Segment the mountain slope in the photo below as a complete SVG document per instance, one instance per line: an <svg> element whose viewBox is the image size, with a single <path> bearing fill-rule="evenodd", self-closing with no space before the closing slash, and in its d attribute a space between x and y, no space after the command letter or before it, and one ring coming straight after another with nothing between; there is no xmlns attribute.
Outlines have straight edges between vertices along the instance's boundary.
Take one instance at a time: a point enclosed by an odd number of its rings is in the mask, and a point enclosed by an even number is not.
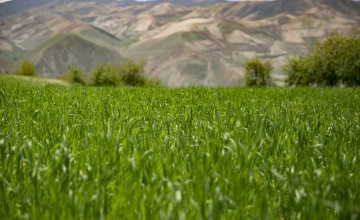
<svg viewBox="0 0 360 220"><path fill-rule="evenodd" d="M87 40L80 36L75 34L65 34L63 35L59 35L49 40L39 47L34 50L28 57L36 65L39 75L52 78L60 76L67 72L67 66L78 66L88 74L96 65L104 63L120 63L125 61L125 58L115 51L99 45Z"/></svg>
<svg viewBox="0 0 360 220"><path fill-rule="evenodd" d="M268 2L249 2L223 3L201 6L205 1L183 1L183 5L190 3L193 7L184 7L160 0L152 3L101 1L61 1L36 8L26 12L3 18L0 23L0 37L7 39L23 51L28 52L40 47L47 41L57 36L69 33L98 46L123 54L133 59L138 60L146 59L148 64L147 71L149 75L157 76L166 84L172 86L202 85L211 86L219 85L226 86L241 83L243 76L242 65L246 59L256 54L261 58L269 60L273 63L275 70L272 76L277 84L281 85L286 77L282 72L281 67L287 60L289 56L300 54L307 51L313 42L323 38L336 29L339 33L345 33L353 28L359 27L360 19L360 4L346 0L280 0ZM59 53L57 59L67 61L66 53ZM81 65L85 65L82 61L77 60ZM67 48L72 44L64 44ZM208 1L212 3L222 1ZM56 65L52 65L52 72ZM177 4L179 1L170 1Z"/></svg>
<svg viewBox="0 0 360 220"><path fill-rule="evenodd" d="M203 6L210 5L223 2L227 2L227 0L152 0L146 1L142 0L15 0L7 2L0 4L0 17L5 16L13 15L18 13L22 13L30 9L41 7L53 7L57 5L65 4L71 2L82 2L104 4L111 4L117 6L121 6L144 5L153 5L165 3L170 3L178 5L186 6L190 7L195 6Z"/></svg>
<svg viewBox="0 0 360 220"><path fill-rule="evenodd" d="M26 59L35 60L38 64L40 75L51 77L56 77L65 72L68 61L65 52L56 53L51 49L63 39L62 46L69 53L78 53L78 55L73 54L74 57L78 56L87 57L90 62L97 61L94 63L109 62L125 59L118 53L123 44L119 39L107 32L91 25L87 25L76 22L71 22L57 15L52 16L47 13L41 13L28 16L22 14L20 18L26 18L24 22L8 25L4 25L10 28L4 30L1 34L7 36L13 40L11 41L0 40L0 60L3 72L12 72L15 68L22 60ZM87 71L95 65L90 65L85 62L78 59L72 59L70 64L82 67ZM57 60L65 62L64 65L56 64L48 65L48 60L55 55L57 56ZM82 41L77 41L73 39L69 41L71 35L78 37ZM90 56L90 50L94 50L97 53ZM46 53L40 52L46 49ZM16 21L20 19L15 17ZM6 39L0 35L0 38ZM104 48L100 50L95 48Z"/></svg>
<svg viewBox="0 0 360 220"><path fill-rule="evenodd" d="M288 56L306 52L313 41L324 37L335 30L345 32L356 26L359 21L359 17L351 17L338 11L337 6L328 2L314 4L310 1L295 1L238 3L217 5L206 7L198 8L176 20L144 33L137 43L132 45L125 53L130 57L136 59L140 57L149 59L149 73L157 76L166 83L173 86L192 85L230 85L230 82L239 83L243 75L241 66L244 61L257 53L259 57L271 60L275 68L274 78L276 84L281 84L285 77L281 71L281 67L286 61Z"/></svg>
<svg viewBox="0 0 360 220"><path fill-rule="evenodd" d="M125 53L129 57L136 60L146 59L148 64L147 69L149 74L161 79L165 84L176 87L181 86L196 86L200 85L204 86L233 85L240 82L239 69L228 62L229 56L223 49L221 44L214 39L212 35L205 31L198 30L198 31L179 32L165 36L167 37L156 39L150 39L131 46Z"/></svg>
<svg viewBox="0 0 360 220"><path fill-rule="evenodd" d="M0 72L8 72L9 70L14 71L14 67L16 62L26 53L25 51L18 47L9 40L0 36Z"/></svg>

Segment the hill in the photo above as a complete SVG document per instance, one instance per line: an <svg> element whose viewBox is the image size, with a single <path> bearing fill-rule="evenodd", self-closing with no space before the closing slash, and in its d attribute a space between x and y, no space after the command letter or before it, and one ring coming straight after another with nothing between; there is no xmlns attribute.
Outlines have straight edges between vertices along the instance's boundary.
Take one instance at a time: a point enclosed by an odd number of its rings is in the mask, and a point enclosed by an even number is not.
<svg viewBox="0 0 360 220"><path fill-rule="evenodd" d="M36 64L39 75L47 77L58 77L66 73L68 66L78 66L88 74L96 65L103 63L120 63L125 61L125 58L115 51L95 43L77 34L63 34L50 39L27 55L30 60Z"/></svg>
<svg viewBox="0 0 360 220"><path fill-rule="evenodd" d="M13 15L15 14L24 12L30 9L41 7L52 7L61 4L65 4L71 2L77 2L77 3L81 2L103 4L111 4L117 6L145 5L153 5L165 3L170 3L178 5L186 6L190 7L195 6L203 6L210 5L223 2L229 2L226 0L14 0L0 4L0 17L5 16Z"/></svg>
<svg viewBox="0 0 360 220"><path fill-rule="evenodd" d="M340 7L338 2L332 1L325 1L314 3L310 1L278 1L276 2L260 2L221 4L197 8L176 20L144 33L136 44L131 46L126 53L130 58L136 58L140 55L149 57L149 70L151 74L157 75L167 83L174 86L176 82L181 85L196 84L207 85L231 85L230 81L236 84L241 82L242 74L241 64L256 53L262 58L271 60L275 68L274 79L276 84L281 84L285 77L281 71L281 67L290 55L295 55L307 51L312 42L324 37L335 30L345 33L359 24L359 12L353 9L354 3L345 4Z"/></svg>
<svg viewBox="0 0 360 220"><path fill-rule="evenodd" d="M89 71L95 66L100 63L121 62L126 59L118 52L123 43L113 35L96 27L79 23L71 22L60 16L53 16L46 13L28 16L27 12L26 14L15 18L16 22L17 20L27 18L25 22L19 22L17 26L11 26L7 30L7 35L11 40L3 40L0 49L0 58L1 62L7 64L2 66L2 72L12 72L20 62L26 59L33 61L36 65L38 69L39 75L53 78L62 75L66 70L68 65L73 65L81 67L85 71Z"/></svg>
<svg viewBox="0 0 360 220"><path fill-rule="evenodd" d="M226 86L241 83L242 79L242 63L248 58L256 54L262 58L270 60L276 68L273 77L276 83L281 85L285 77L281 70L281 65L285 63L289 56L296 55L307 51L313 42L323 38L336 29L339 33L345 33L354 28L359 27L360 19L360 3L352 2L348 0L277 0L279 1L219 3L221 1L210 1L218 4L202 5L203 1L184 1L183 4L193 2L187 7L163 1L137 3L105 1L70 1L45 4L25 12L5 17L0 23L0 36L27 53L39 47L45 42L59 34L74 33L84 39L108 49L116 51L133 59L148 59L147 74L159 77L165 84L173 86L198 85L213 86L217 85Z"/></svg>

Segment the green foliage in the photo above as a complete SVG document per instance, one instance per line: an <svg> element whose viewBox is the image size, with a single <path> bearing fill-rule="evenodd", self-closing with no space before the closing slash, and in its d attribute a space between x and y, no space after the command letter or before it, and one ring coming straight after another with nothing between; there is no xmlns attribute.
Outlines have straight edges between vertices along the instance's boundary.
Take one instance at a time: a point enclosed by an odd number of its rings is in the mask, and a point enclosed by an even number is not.
<svg viewBox="0 0 360 220"><path fill-rule="evenodd" d="M138 64L131 61L124 64L119 66L115 65L100 65L94 69L91 75L91 81L90 85L97 86L124 86L145 87L150 87L159 86L160 82L156 80L151 79L147 79L144 74L145 61Z"/></svg>
<svg viewBox="0 0 360 220"><path fill-rule="evenodd" d="M269 81L271 72L272 72L273 68L270 62L268 61L262 61L256 56L246 61L245 61L244 65L245 75L245 85L248 86L267 86Z"/></svg>
<svg viewBox="0 0 360 220"><path fill-rule="evenodd" d="M27 76L35 76L37 75L37 71L35 65L29 61L24 61L18 69L16 73L16 75Z"/></svg>
<svg viewBox="0 0 360 220"><path fill-rule="evenodd" d="M86 85L85 75L81 69L77 67L73 67L69 66L68 69L69 72L62 77L62 79L71 83L79 84L82 85Z"/></svg>
<svg viewBox="0 0 360 220"><path fill-rule="evenodd" d="M144 70L145 62L143 62L139 64L137 64L131 61L128 61L126 64L122 65L119 69L120 76L120 80L123 85L130 86L138 86L142 87L146 85L146 79L144 75L143 74Z"/></svg>
<svg viewBox="0 0 360 220"><path fill-rule="evenodd" d="M288 63L283 67L283 71L287 72L288 77L286 81L287 85L298 85L303 86L310 85L315 82L315 75L312 68L308 68L313 65L314 60L312 56L305 57L301 56L299 57L289 58Z"/></svg>
<svg viewBox="0 0 360 220"><path fill-rule="evenodd" d="M119 82L118 68L114 65L108 65L102 64L98 66L92 71L91 78L91 80L90 85L95 86L118 86Z"/></svg>
<svg viewBox="0 0 360 220"><path fill-rule="evenodd" d="M15 84L10 85L0 82L0 219L237 219L360 219L360 135L360 116L360 89L337 90L300 88L290 89L213 89L203 88L181 89L153 89L74 87L63 88L57 87L26 88Z"/></svg>
<svg viewBox="0 0 360 220"><path fill-rule="evenodd" d="M284 72L288 74L287 85L309 85L332 86L360 86L360 32L353 32L345 37L337 33L333 33L324 40L320 42L316 42L308 55L289 59L288 64L284 66Z"/></svg>

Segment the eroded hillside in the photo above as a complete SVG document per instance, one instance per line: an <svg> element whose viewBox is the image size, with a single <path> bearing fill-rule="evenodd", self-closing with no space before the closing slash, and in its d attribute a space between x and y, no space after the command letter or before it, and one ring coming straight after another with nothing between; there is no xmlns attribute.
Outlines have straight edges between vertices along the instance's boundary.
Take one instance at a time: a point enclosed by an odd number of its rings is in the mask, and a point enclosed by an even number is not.
<svg viewBox="0 0 360 220"><path fill-rule="evenodd" d="M217 86L227 86L236 85L242 82L242 62L255 54L262 58L271 60L275 68L273 78L277 84L281 84L285 77L281 70L281 65L285 63L289 56L306 52L313 41L321 39L335 30L344 33L359 26L360 18L360 4L344 0L340 1L281 0L272 2L219 3L206 6L185 7L168 3L150 4L121 5L114 3L75 2L44 5L23 13L5 17L0 21L1 63L6 63L2 68L7 70L26 57L35 62L42 75L56 77L63 71L58 71L54 61L76 64L87 71L91 67L85 63L87 58L91 63L101 57L111 57L111 63L125 56L137 60L147 59L147 74L157 77L169 86L187 86L194 85ZM86 40L88 46L81 47L77 41L69 41L60 47L76 48L75 50L67 49L71 55L59 53L58 46L50 39L69 33ZM85 60L80 62L78 56L85 56ZM103 48L101 50L91 49L99 47ZM53 57L53 61L49 61L48 57Z"/></svg>

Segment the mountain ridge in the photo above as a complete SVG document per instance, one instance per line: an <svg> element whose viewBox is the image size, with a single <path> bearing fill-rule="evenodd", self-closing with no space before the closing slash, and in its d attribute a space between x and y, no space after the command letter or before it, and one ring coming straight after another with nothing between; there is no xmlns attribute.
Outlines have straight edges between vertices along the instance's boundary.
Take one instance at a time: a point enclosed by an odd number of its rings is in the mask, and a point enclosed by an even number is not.
<svg viewBox="0 0 360 220"><path fill-rule="evenodd" d="M242 65L245 60L256 54L263 59L270 60L275 67L273 77L276 84L281 85L286 77L281 71L281 67L286 61L289 56L300 54L307 51L312 42L323 38L335 30L344 33L359 26L360 18L360 4L344 0L338 1L332 0L328 1L290 0L286 1L281 0L273 2L264 2L220 3L203 6L186 7L169 3L149 4L139 4L120 6L114 3L78 2L71 2L47 5L14 15L5 17L0 23L0 38L7 39L9 44L16 45L28 54L52 38L65 33L75 33L88 40L93 44L103 46L118 53L121 57L125 56L135 60L147 60L147 74L159 78L166 84L174 87L199 85L206 86L229 86L241 84L243 77ZM0 56L3 49L0 43Z"/></svg>

